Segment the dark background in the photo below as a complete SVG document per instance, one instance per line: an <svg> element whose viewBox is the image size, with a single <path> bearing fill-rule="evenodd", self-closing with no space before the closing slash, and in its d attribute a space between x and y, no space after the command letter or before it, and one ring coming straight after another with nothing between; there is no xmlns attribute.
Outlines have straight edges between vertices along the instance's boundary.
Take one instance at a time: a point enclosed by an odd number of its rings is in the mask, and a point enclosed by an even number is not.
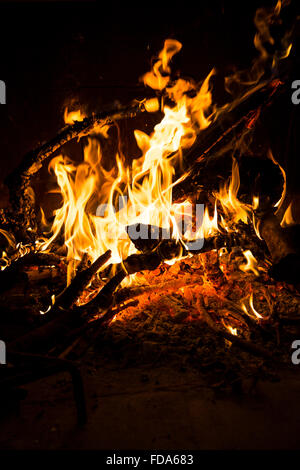
<svg viewBox="0 0 300 470"><path fill-rule="evenodd" d="M1 44L0 79L7 83L7 104L0 107L0 166L1 180L18 165L23 155L43 141L53 137L63 125L63 108L73 100L77 101L89 114L116 100L125 104L144 93L139 77L150 68L151 59L162 47L164 40L169 37L177 39L183 43L183 48L174 61L174 67L186 76L191 76L196 80L202 80L214 66L220 75L224 75L234 67L241 68L249 67L257 52L253 45L255 30L253 19L258 6L275 5L275 1L258 1L240 2L228 0L207 0L195 2L171 2L145 1L138 4L127 2L66 1L0 2L0 13L1 19L0 38ZM298 192L300 174L298 152L298 136L299 108L291 104L290 83L296 79L300 79L300 70L297 52L300 32L296 31L289 65L288 92L272 110L265 122L266 139L270 144L276 157L289 172L289 184L293 192ZM291 17L296 16L296 0L290 10Z"/></svg>

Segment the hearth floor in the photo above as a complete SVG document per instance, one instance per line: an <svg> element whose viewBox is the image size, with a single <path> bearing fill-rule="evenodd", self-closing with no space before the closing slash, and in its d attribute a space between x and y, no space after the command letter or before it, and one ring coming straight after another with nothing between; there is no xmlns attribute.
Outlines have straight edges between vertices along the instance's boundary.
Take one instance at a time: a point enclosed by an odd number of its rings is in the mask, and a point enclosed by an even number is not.
<svg viewBox="0 0 300 470"><path fill-rule="evenodd" d="M21 404L19 413L9 414L0 421L0 449L209 449L299 449L300 413L300 378L298 365L277 373L273 380L259 381L254 386L245 380L237 390L221 390L217 384L208 384L204 377L195 368L182 366L178 360L163 365L151 363L127 366L117 361L104 361L93 351L89 351L81 367L85 385L88 414L88 423L82 427L77 426L71 383L68 375L62 374L26 386L28 394Z"/></svg>

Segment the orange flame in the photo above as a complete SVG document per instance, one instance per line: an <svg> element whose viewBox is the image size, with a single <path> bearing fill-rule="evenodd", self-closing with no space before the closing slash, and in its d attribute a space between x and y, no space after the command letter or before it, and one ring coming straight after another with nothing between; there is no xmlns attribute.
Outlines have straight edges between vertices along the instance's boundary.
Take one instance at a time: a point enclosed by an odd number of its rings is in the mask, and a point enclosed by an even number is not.
<svg viewBox="0 0 300 470"><path fill-rule="evenodd" d="M64 113L64 120L66 124L74 124L74 122L79 121L83 121L86 116L84 115L80 109L78 110L68 112L68 107L66 107Z"/></svg>
<svg viewBox="0 0 300 470"><path fill-rule="evenodd" d="M181 50L182 45L179 41L171 39L167 39L162 50L159 54L158 59L155 63L151 71L146 73L142 78L145 84L153 89L160 90L164 89L169 83L171 70L169 64L173 56Z"/></svg>
<svg viewBox="0 0 300 470"><path fill-rule="evenodd" d="M109 248L112 252L111 263L118 263L136 251L126 232L126 226L141 223L168 228L172 227L173 237L177 239L186 237L194 239L217 230L217 211L211 219L206 211L201 227L196 234L191 234L188 228L182 235L178 230L178 217L185 213L189 202L185 201L180 204L172 204L172 190L174 183L175 166L181 163L181 149L192 145L198 131L210 125L210 118L206 114L211 104L211 94L209 88L209 81L212 71L205 80L194 98L189 98L183 93L191 85L180 79L170 90L170 94L177 99L174 107L163 106L164 118L156 125L152 134L148 135L137 129L134 134L137 144L143 153L139 159L133 160L131 167L125 166L123 159L116 153L116 167L110 171L106 171L101 164L102 153L99 141L91 135L88 139L88 143L84 150L84 159L82 163L76 164L61 156L56 157L51 161L49 169L54 171L63 201L61 207L55 211L51 238L42 244L42 249L47 249L60 232L64 231L65 242L68 252L68 284L73 277L76 266L84 253L88 253L92 262ZM161 88L169 82L160 72L170 73L169 63L174 54L180 50L181 45L178 41L167 40L152 71L144 77L145 82L155 88ZM80 113L75 114L66 112L64 117L67 121L84 118ZM121 202L121 206L116 212L115 203L117 196Z"/></svg>
<svg viewBox="0 0 300 470"><path fill-rule="evenodd" d="M189 200L174 204L172 200L172 189L180 180L174 181L175 168L182 165L182 149L191 147L199 133L210 125L217 117L219 112L212 103L210 80L215 72L214 68L199 86L191 81L180 79L171 82L171 72L170 63L174 55L182 49L181 43L172 39L167 39L151 71L142 76L144 83L156 90L161 90L173 103L173 107L163 105L163 117L150 135L136 129L134 133L136 141L142 153L141 157L133 160L130 166L125 165L123 157L117 152L115 156L116 166L109 172L102 166L102 149L96 134L98 132L107 137L108 126L104 130L97 129L88 138L82 163L75 163L61 155L54 158L49 167L55 174L62 199L62 205L55 211L51 237L40 244L41 250L46 250L63 230L69 264L68 265L68 284L74 275L76 266L86 252L92 262L109 248L112 252L111 263L119 263L137 250L125 231L127 226L142 223L172 229L172 237L183 242L205 237L219 231L219 226L228 231L235 230L234 225L240 221L248 223L256 206L255 200L253 206L242 203L238 198L240 180L237 160L233 158L232 173L229 181L214 195L216 200L214 213L212 218L206 208L200 228L194 233L187 227L183 233L179 230L178 219L188 212ZM70 124L84 119L85 115L80 111L69 112L67 107L64 114L65 122ZM251 269L254 273L258 272L253 263L249 261L244 270ZM217 205L222 207L224 217L218 218ZM269 32L260 25L260 37ZM116 202L118 198L121 203L116 210Z"/></svg>
<svg viewBox="0 0 300 470"><path fill-rule="evenodd" d="M287 208L280 223L280 224L282 227L286 227L291 225L295 225L296 223L293 217L292 207L293 203L291 202Z"/></svg>
<svg viewBox="0 0 300 470"><path fill-rule="evenodd" d="M225 82L226 88L229 93L233 93L233 90L242 89L251 86L256 86L262 78L265 73L267 62L271 61L273 70L277 67L279 61L288 57L292 48L291 39L292 30L287 31L282 38L280 52L276 51L273 55L268 51L266 46L269 45L273 46L275 42L271 34L271 26L275 24L280 24L281 21L280 16L282 8L289 4L289 0L284 1L278 0L274 8L266 8L264 7L257 9L254 20L257 31L254 38L254 45L259 54L257 58L253 62L250 70L241 70L225 78Z"/></svg>
<svg viewBox="0 0 300 470"><path fill-rule="evenodd" d="M254 308L253 299L253 294L252 292L249 298L249 304L250 310L248 309L243 301L241 303L241 307L244 312L245 313L250 317L255 319L255 320L259 319L257 320L263 319L263 316Z"/></svg>
<svg viewBox="0 0 300 470"><path fill-rule="evenodd" d="M247 224L250 218L252 207L239 201L237 196L240 185L239 169L237 161L234 157L233 159L232 168L232 173L230 178L228 182L226 182L219 192L215 194L216 200L219 201L222 207L225 214L228 215L228 220L231 220L231 225L232 223L236 224L240 221ZM222 222L222 226L227 230L231 230L229 226L225 222L223 218Z"/></svg>

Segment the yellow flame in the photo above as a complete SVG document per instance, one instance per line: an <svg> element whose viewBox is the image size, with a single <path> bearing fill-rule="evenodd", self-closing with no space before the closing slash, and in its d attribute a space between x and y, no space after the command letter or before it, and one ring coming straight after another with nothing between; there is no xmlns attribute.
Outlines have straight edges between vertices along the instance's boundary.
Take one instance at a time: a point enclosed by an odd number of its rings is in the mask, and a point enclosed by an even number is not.
<svg viewBox="0 0 300 470"><path fill-rule="evenodd" d="M253 196L253 202L252 206L253 210L256 210L259 206L259 197L257 196Z"/></svg>
<svg viewBox="0 0 300 470"><path fill-rule="evenodd" d="M286 193L287 184L286 177L286 173L282 166L281 166L275 158L271 150L272 149L269 149L267 154L268 156L274 164L278 166L282 174L284 183L283 184L283 188L281 196L279 200L274 205L277 209L276 213L277 215L285 199Z"/></svg>
<svg viewBox="0 0 300 470"><path fill-rule="evenodd" d="M169 64L172 58L175 54L181 50L182 45L179 41L171 39L166 39L162 50L159 54L158 58L153 67L151 71L146 73L142 78L144 83L149 86L153 89L161 90L165 88L168 84L170 80L170 74L171 70Z"/></svg>
<svg viewBox="0 0 300 470"><path fill-rule="evenodd" d="M229 325L227 326L226 327L231 334L237 336L237 328L232 327L232 326Z"/></svg>
<svg viewBox="0 0 300 470"><path fill-rule="evenodd" d="M89 135L88 143L84 149L84 158L82 163L75 163L62 156L57 156L51 161L49 169L55 173L62 198L62 206L56 210L50 239L43 243L41 249L46 249L63 229L69 259L67 280L69 284L74 274L76 267L83 254L87 252L92 262L109 248L112 252L111 263L118 263L136 251L126 232L126 226L140 223L154 225L165 228L172 228L173 237L191 240L217 230L217 211L211 219L206 210L200 230L195 234L191 234L188 228L182 235L178 230L178 217L182 216L187 209L188 201L172 204L172 191L174 184L175 167L181 163L181 150L192 145L199 130L207 127L211 121L208 111L211 105L211 94L209 88L209 82L213 70L204 81L193 98L187 97L184 91L191 86L181 79L170 89L170 96L177 99L174 107L163 106L164 115L150 136L137 129L134 133L136 141L142 153L141 157L133 160L131 166L126 166L122 157L117 153L115 157L116 166L109 172L102 165L102 150L98 139ZM152 71L144 77L145 83L155 88L161 88L168 83L169 63L174 54L180 50L181 45L178 41L167 40ZM80 113L75 115L66 111L65 117L68 121L84 117ZM121 202L121 208L115 209L118 197Z"/></svg>
<svg viewBox="0 0 300 470"><path fill-rule="evenodd" d="M258 263L256 259L253 255L251 251L252 250L245 250L243 253L248 263L240 265L239 268L240 269L245 272L250 271L251 271L257 276L259 276L259 271L257 268Z"/></svg>
<svg viewBox="0 0 300 470"><path fill-rule="evenodd" d="M250 217L252 206L247 205L242 203L237 197L240 184L239 168L238 165L237 160L233 157L232 170L231 176L228 183L227 181L217 194L215 194L216 200L218 200L222 207L225 214L232 223L237 224L240 220L246 224L248 223ZM229 226L225 224L224 219L222 222L222 226L228 230L230 230Z"/></svg>
<svg viewBox="0 0 300 470"><path fill-rule="evenodd" d="M232 93L240 89L251 86L256 86L262 78L265 72L267 62L271 60L273 69L276 69L279 61L288 57L292 48L291 37L292 31L287 31L281 39L281 52L276 51L273 55L268 51L267 45L273 46L275 42L271 34L271 27L272 25L281 23L280 14L283 7L288 4L288 1L284 2L279 0L274 7L266 7L258 8L255 15L254 21L257 31L254 37L254 46L258 52L258 56L254 60L250 69L238 71L225 78L225 85L228 92Z"/></svg>
<svg viewBox="0 0 300 470"><path fill-rule="evenodd" d="M250 317L251 317L255 319L263 319L263 317L255 308L253 302L253 294L252 292L249 298L249 302L250 312L247 308L244 302L242 300L241 303L241 307L244 312Z"/></svg>
<svg viewBox="0 0 300 470"><path fill-rule="evenodd" d="M292 201L287 208L280 223L280 224L282 227L286 227L291 225L295 225L296 222L295 221L293 217L292 206Z"/></svg>
<svg viewBox="0 0 300 470"><path fill-rule="evenodd" d="M66 124L74 124L74 122L79 121L83 121L83 120L86 116L84 115L80 109L68 112L68 107L66 107L64 113L64 120Z"/></svg>
<svg viewBox="0 0 300 470"><path fill-rule="evenodd" d="M249 301L249 304L252 310L252 311L256 317L262 319L263 317L262 315L258 313L256 309L254 308L253 301L253 293L251 293Z"/></svg>
<svg viewBox="0 0 300 470"><path fill-rule="evenodd" d="M62 231L67 251L68 267L67 280L69 284L84 253L93 261L109 249L112 253L110 263L120 263L137 250L125 231L127 226L142 223L172 229L172 237L183 242L210 236L219 230L219 226L227 230L234 230L234 225L241 221L248 224L256 204L253 200L253 206L242 203L238 198L240 183L238 161L233 157L231 177L215 196L216 201L213 216L205 209L201 226L194 234L189 227L182 234L179 229L178 221L188 210L189 200L174 204L172 200L173 187L181 178L175 181L175 168L182 168L182 149L191 147L199 133L213 122L218 115L212 101L210 80L215 72L213 68L199 86L193 82L180 78L171 82L171 75L170 63L173 57L182 47L181 43L172 39L167 39L151 71L145 74L143 78L145 84L157 90L163 90L173 103L172 107L163 105L163 117L150 135L136 129L134 135L142 155L128 165L118 151L114 156L115 164L110 172L102 165L102 149L96 132L102 133L106 137L109 128L95 130L88 138L82 162L76 163L61 155L57 156L50 162L49 169L55 173L62 200L61 206L55 211L51 237L39 244L39 249L46 250ZM67 107L64 114L66 123L82 120L85 116L79 111L69 112ZM157 109L158 100L149 103L149 109ZM253 263L243 268L258 272ZM217 206L221 206L224 217L218 217Z"/></svg>
<svg viewBox="0 0 300 470"><path fill-rule="evenodd" d="M232 326L228 324L226 320L222 319L222 323L226 329L231 335L238 336L238 332L237 328L233 327ZM232 344L233 343L229 340L225 339L225 342L230 348Z"/></svg>

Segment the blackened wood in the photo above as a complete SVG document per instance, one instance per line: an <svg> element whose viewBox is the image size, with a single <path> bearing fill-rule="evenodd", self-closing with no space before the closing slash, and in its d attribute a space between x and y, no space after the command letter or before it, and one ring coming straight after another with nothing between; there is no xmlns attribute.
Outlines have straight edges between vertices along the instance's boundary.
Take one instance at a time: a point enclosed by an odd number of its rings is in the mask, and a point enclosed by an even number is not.
<svg viewBox="0 0 300 470"><path fill-rule="evenodd" d="M92 311L96 312L98 308L107 309L113 302L113 295L115 291L127 275L131 275L144 270L155 270L164 261L172 259L180 256L184 248L180 241L172 240L163 240L155 250L149 253L143 253L130 255L123 263L119 263L113 267L116 273L101 290L93 300L86 305L79 307L79 309Z"/></svg>
<svg viewBox="0 0 300 470"><path fill-rule="evenodd" d="M206 181L201 177L210 159L215 159L232 149L232 143L240 138L247 133L253 132L256 122L265 108L271 104L275 94L282 93L284 89L283 83L278 80L273 80L256 86L253 92L248 92L242 100L235 100L234 104L221 113L217 120L210 125L207 129L201 131L195 143L190 150L184 153L185 166L187 171L185 176L173 189L173 200L178 201L190 195L193 195L201 186L205 186Z"/></svg>
<svg viewBox="0 0 300 470"><path fill-rule="evenodd" d="M258 227L259 232L264 241L265 241L273 261L273 265L270 270L270 273L276 280L285 281L292 283L296 283L300 282L300 256L296 248L291 241L287 230L281 227L278 219L273 213L269 213L261 217Z"/></svg>
<svg viewBox="0 0 300 470"><path fill-rule="evenodd" d="M85 269L81 271L79 270L71 282L69 286L64 289L56 298L55 303L49 313L51 316L52 311L59 311L59 309L63 309L67 310L72 306L82 293L91 281L93 277L99 270L109 259L111 256L111 250L108 250L107 252L98 257L92 265Z"/></svg>
<svg viewBox="0 0 300 470"><path fill-rule="evenodd" d="M63 312L63 310L59 316L57 316L47 323L35 328L21 337L9 343L7 347L8 351L12 351L36 354L46 354L55 344L59 344L64 338L67 333L77 325L79 326L81 322L80 318L81 312L77 310L69 310Z"/></svg>

